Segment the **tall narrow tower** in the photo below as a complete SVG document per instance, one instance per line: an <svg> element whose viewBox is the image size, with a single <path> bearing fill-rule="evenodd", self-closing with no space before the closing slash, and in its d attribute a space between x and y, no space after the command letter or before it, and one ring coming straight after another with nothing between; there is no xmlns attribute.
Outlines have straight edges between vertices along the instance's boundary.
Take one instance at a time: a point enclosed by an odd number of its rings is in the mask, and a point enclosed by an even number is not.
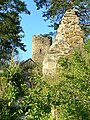
<svg viewBox="0 0 90 120"><path fill-rule="evenodd" d="M43 35L34 35L32 38L32 59L37 63L42 64L45 54L47 53L52 43L52 38L46 35L47 36Z"/></svg>

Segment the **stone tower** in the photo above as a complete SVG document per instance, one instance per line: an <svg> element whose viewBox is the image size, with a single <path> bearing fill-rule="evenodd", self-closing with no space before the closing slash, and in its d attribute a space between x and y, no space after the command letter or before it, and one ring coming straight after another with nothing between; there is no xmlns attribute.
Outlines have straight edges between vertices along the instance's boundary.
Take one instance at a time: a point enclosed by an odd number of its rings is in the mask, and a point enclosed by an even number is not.
<svg viewBox="0 0 90 120"><path fill-rule="evenodd" d="M47 53L47 52L49 49L52 43L52 38L50 36L46 35L34 35L32 38L32 59L37 63L42 64L44 58Z"/></svg>

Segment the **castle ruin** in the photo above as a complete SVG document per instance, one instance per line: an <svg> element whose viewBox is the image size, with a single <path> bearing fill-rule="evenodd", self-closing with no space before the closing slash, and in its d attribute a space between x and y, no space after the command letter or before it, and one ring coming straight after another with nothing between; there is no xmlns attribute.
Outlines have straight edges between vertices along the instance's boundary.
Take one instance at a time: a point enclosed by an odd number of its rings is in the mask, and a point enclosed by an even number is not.
<svg viewBox="0 0 90 120"><path fill-rule="evenodd" d="M55 70L57 67L57 63L58 59L62 56L67 56L69 55L71 50L77 46L81 46L79 45L83 44L84 35L83 32L80 27L79 22L79 18L76 14L76 11L71 9L70 9L68 10L67 10L62 19L61 23L58 28L57 31L57 33L53 43L51 38L46 36L47 37L43 36L33 36L32 52L33 52L32 58L34 61L39 63L42 64L42 69L44 74L49 74L55 72ZM52 44L51 46L51 42Z"/></svg>

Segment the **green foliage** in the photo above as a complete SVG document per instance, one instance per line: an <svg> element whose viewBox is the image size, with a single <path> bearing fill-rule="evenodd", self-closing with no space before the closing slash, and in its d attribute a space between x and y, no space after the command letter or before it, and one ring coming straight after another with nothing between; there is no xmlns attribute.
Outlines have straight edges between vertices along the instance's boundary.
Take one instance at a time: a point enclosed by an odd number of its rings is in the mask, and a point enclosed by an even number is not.
<svg viewBox="0 0 90 120"><path fill-rule="evenodd" d="M51 107L48 97L49 97L48 94L50 93L46 93L45 90L48 91L46 90L48 86L45 82L45 80L44 82L40 76L37 76L33 78L30 78L30 81L33 81L31 87L29 89L29 95L26 95L24 101L23 106L27 106L25 108L25 110L27 110L25 114L29 119L36 120L43 120L43 118L47 117L48 119L49 115L48 113L50 113Z"/></svg>
<svg viewBox="0 0 90 120"><path fill-rule="evenodd" d="M88 39L87 39L84 47L86 51L90 53L90 38Z"/></svg>
<svg viewBox="0 0 90 120"><path fill-rule="evenodd" d="M22 37L24 37L23 32L23 30L21 26L20 25L21 21L21 17L20 14L23 13L29 14L31 13L27 10L25 2L23 2L20 0L16 1L18 0L1 0L0 3L0 61L4 62L4 60L7 60L11 58L12 51L14 50L14 53L17 54L18 52L17 48L21 48L20 49L25 51L25 46L21 41Z"/></svg>
<svg viewBox="0 0 90 120"><path fill-rule="evenodd" d="M89 36L90 34L90 26L89 28L90 24L89 26L81 25L81 27L84 31L85 36Z"/></svg>
<svg viewBox="0 0 90 120"><path fill-rule="evenodd" d="M4 71L0 73L0 84L2 87L5 83L1 82L3 79L5 82L6 88L5 86L3 90L4 96L3 94L1 99L0 97L0 105L1 109L0 113L1 113L0 119L5 120L14 120L18 119L27 120L52 120L56 117L53 117L51 111L53 107L57 112L58 120L89 120L90 118L90 53L88 52L90 48L88 47L82 46L82 47L75 50L67 57L63 57L59 59L58 64L59 65L58 72L57 76L56 76L52 78L47 77L45 78L38 74L31 75L31 73L28 78L28 83L31 83L30 84L29 88L28 86L24 84L24 78L22 72L23 72L19 64L14 64L16 63L12 59L9 67L3 70ZM85 45L89 45L88 41Z"/></svg>
<svg viewBox="0 0 90 120"><path fill-rule="evenodd" d="M28 119L38 120L42 120L44 119L49 120L53 120L52 113L51 115L51 110L52 106L55 106L58 112L58 120L79 120L77 119L89 120L90 118L90 109L89 111L90 105L90 94L89 96L90 86L89 82L90 76L90 65L89 67L90 61L90 55L82 46L82 50L81 48L77 50L76 50L67 58L60 58L59 63L60 67L59 76L58 76L55 78L51 78L52 82L48 82L50 81L50 78L42 78L39 76L34 77L29 79L33 81L32 87L30 88L29 89L30 95L25 97L26 105L24 102L24 106L28 105L27 106L28 112L27 110L26 114L28 117ZM57 84L53 84L54 79L58 79L57 82L58 80Z"/></svg>
<svg viewBox="0 0 90 120"><path fill-rule="evenodd" d="M21 107L20 106L20 102L19 98L22 98L22 95L24 95L25 86L21 75L22 74L19 65L15 64L16 63L12 60L14 59L12 59L8 68L3 69L2 73L0 75L0 80L2 84L4 82L2 81L6 81L6 84L3 84L3 86L2 86L4 90L4 92L1 98L0 99L0 107L1 105L0 114L0 119L5 120L10 120L14 119L13 120L17 118L17 117L21 115L22 111ZM4 86L5 85L7 86Z"/></svg>
<svg viewBox="0 0 90 120"><path fill-rule="evenodd" d="M76 50L68 59L66 58L61 58L59 61L60 66L60 70L61 78L60 83L58 87L60 88L59 93L60 91L60 108L59 108L62 114L62 116L61 114L62 119L73 120L71 119L78 120L78 119L89 120L90 118L90 109L89 111L90 105L90 98L89 94L90 88L90 82L89 84L90 78L90 54L86 52L86 51L82 49L83 50Z"/></svg>

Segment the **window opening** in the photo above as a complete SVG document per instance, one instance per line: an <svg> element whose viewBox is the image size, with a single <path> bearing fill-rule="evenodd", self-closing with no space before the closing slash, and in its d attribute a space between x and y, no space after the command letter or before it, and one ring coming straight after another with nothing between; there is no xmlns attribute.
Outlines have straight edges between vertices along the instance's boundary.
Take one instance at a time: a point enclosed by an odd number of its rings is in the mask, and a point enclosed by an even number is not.
<svg viewBox="0 0 90 120"><path fill-rule="evenodd" d="M40 52L41 54L41 50L40 48Z"/></svg>

